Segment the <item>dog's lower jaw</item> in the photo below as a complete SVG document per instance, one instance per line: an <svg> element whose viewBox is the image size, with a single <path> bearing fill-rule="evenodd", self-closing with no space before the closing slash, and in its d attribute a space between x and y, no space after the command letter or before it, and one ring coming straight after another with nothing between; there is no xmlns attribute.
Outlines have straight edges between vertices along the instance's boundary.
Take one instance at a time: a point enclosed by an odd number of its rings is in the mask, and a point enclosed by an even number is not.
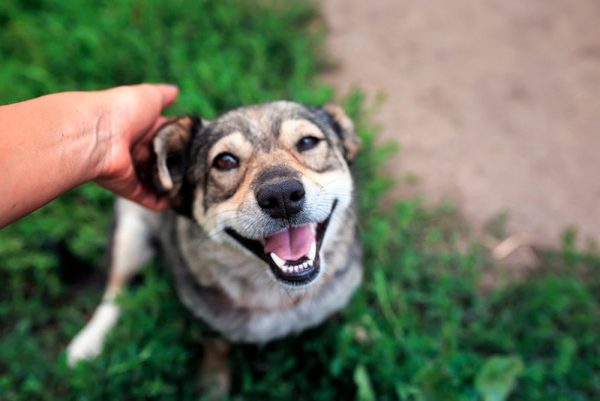
<svg viewBox="0 0 600 401"><path fill-rule="evenodd" d="M328 215L323 221L305 224L294 228L290 228L286 233L294 230L303 231L306 233L311 232L311 234L302 236L307 240L312 240L310 247L306 241L304 249L309 249L305 255L303 251L294 258L302 257L296 260L285 260L280 258L276 252L272 252L259 241L250 239L245 237L232 228L225 229L225 232L242 247L264 262L269 266L271 273L275 280L285 287L291 289L302 289L306 288L316 281L321 274L321 250L327 229L338 204L338 200L334 200Z"/></svg>
<svg viewBox="0 0 600 401"><path fill-rule="evenodd" d="M170 220L171 228L170 238L164 238L172 243L164 248L175 278L179 295L185 305L196 315L233 342L264 343L317 325L333 313L344 307L361 280L362 274L360 246L355 235L354 214L350 211L340 211L341 216L336 216L336 221L344 221L344 224L332 224L320 254L326 262L318 280L304 291L291 292L269 276L263 261L250 256L237 247L214 244L202 230L190 220L176 217ZM290 295L295 298L292 303Z"/></svg>

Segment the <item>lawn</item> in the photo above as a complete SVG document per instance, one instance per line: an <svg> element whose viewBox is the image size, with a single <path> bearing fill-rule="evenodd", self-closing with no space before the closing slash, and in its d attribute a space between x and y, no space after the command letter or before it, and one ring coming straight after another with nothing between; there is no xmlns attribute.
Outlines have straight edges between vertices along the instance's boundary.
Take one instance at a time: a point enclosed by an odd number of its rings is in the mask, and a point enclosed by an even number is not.
<svg viewBox="0 0 600 401"><path fill-rule="evenodd" d="M261 348L242 346L233 349L233 399L239 400L486 400L600 400L600 256L576 249L573 231L566 234L563 249L545 251L533 276L485 291L480 280L495 267L485 248L470 237L455 210L447 205L426 208L418 199L405 199L385 208L380 202L391 182L379 172L392 148L375 146L375 132L360 94L351 94L344 104L356 121L364 144L357 166L360 232L365 248L365 283L346 310L315 330ZM320 46L325 33L314 7L305 1L175 0L168 2L132 0L84 2L56 0L3 0L0 4L0 101L4 104L55 91L93 89L143 81L176 82L181 88L181 97L169 113L195 112L207 118L238 105L283 98L318 104L333 98L333 90L319 82L318 73L327 63ZM112 195L91 183L77 189L0 232L0 400L198 400L197 377L201 340L208 329L186 312L177 299L165 267L154 261L121 300L125 312L100 358L68 369L63 351L71 338L81 329L99 301L103 287L102 259L111 218Z"/></svg>

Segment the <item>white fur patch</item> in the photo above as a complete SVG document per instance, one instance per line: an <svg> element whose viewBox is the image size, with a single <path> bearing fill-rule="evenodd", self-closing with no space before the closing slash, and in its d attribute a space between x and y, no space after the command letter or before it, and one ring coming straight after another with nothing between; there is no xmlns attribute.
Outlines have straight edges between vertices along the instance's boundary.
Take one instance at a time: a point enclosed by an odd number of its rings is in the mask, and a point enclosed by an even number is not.
<svg viewBox="0 0 600 401"><path fill-rule="evenodd" d="M69 366L73 366L79 361L85 359L90 359L96 357L102 349L104 339L109 331L116 323L120 313L120 307L113 303L102 303L96 310L93 316L84 329L79 332L76 337L72 340L67 349L67 358Z"/></svg>

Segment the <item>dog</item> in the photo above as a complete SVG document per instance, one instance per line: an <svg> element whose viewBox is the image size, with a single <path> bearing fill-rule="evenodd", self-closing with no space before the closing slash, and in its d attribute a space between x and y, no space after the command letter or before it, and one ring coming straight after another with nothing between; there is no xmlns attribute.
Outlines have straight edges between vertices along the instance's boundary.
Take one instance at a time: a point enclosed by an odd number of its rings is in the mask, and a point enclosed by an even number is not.
<svg viewBox="0 0 600 401"><path fill-rule="evenodd" d="M340 107L330 104L320 107L311 107L288 101L278 101L243 107L230 111L210 122L190 115L171 120L158 130L152 141L154 184L158 191L168 194L172 208L166 212L153 212L127 200L118 199L115 208L116 222L111 241L109 278L103 300L86 326L71 342L66 352L69 364L99 355L106 333L117 323L120 310L116 300L132 277L153 256L157 242L172 272L180 300L196 316L202 319L229 342L262 344L315 326L346 305L362 278L361 249L357 235L353 196L354 184L351 168L360 146L352 121ZM224 371L219 360L227 350L227 343L217 338L205 351L205 370Z"/></svg>

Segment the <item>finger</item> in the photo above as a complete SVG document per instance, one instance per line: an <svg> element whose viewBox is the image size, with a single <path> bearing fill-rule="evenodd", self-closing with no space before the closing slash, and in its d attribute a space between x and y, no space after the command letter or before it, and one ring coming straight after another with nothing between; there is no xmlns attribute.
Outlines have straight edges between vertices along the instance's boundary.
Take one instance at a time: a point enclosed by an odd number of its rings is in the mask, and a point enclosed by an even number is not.
<svg viewBox="0 0 600 401"><path fill-rule="evenodd" d="M152 147L151 147L150 143L154 137L154 135L159 128L169 120L169 118L163 116L159 116L159 118L155 122L151 129L150 129L140 138L133 143L130 148L131 155L135 165L142 165L150 160L151 158Z"/></svg>
<svg viewBox="0 0 600 401"><path fill-rule="evenodd" d="M131 155L134 165L139 166L137 165L142 165L147 162L151 159L151 154L152 150L148 140L142 139L133 145L131 151Z"/></svg>
<svg viewBox="0 0 600 401"><path fill-rule="evenodd" d="M170 202L169 198L165 196L161 197L156 196L152 194L150 196L144 197L140 203L144 206L152 210L158 211L167 210L170 206Z"/></svg>
<svg viewBox="0 0 600 401"><path fill-rule="evenodd" d="M153 102L158 99L160 109L164 109L174 103L179 94L179 89L176 85L163 83L154 84L150 83L140 83L142 84L127 85L111 88L104 91L112 96L118 93L124 94L127 90L135 96L143 98L144 101L149 101Z"/></svg>
<svg viewBox="0 0 600 401"><path fill-rule="evenodd" d="M134 149L137 147L143 147L147 148L147 144L153 139L154 135L158 129L168 121L171 120L167 117L163 116L159 116L148 130L147 130L131 144L130 149Z"/></svg>
<svg viewBox="0 0 600 401"><path fill-rule="evenodd" d="M161 109L163 109L174 103L179 93L179 88L175 85L163 83L158 84L151 84L161 93Z"/></svg>
<svg viewBox="0 0 600 401"><path fill-rule="evenodd" d="M135 196L127 197L129 199L147 208L158 211L168 209L170 205L169 197L163 196L158 196L152 192L147 190L142 185L140 190Z"/></svg>
<svg viewBox="0 0 600 401"><path fill-rule="evenodd" d="M138 180L136 176L128 176L119 187L114 189L114 192L118 195L142 205L143 206L153 210L163 210L169 207L169 199L165 196L160 196L145 186Z"/></svg>
<svg viewBox="0 0 600 401"><path fill-rule="evenodd" d="M130 167L125 175L125 184L124 182L125 197L153 210L163 210L169 207L169 200L166 195L159 195L149 187L145 185L138 175L134 165Z"/></svg>
<svg viewBox="0 0 600 401"><path fill-rule="evenodd" d="M138 187L140 191L136 191L136 194L130 199L150 209L155 210L165 210L170 206L170 202L168 196L160 196L140 184Z"/></svg>
<svg viewBox="0 0 600 401"><path fill-rule="evenodd" d="M141 138L139 141L141 143L146 143L151 141L154 136L155 133L166 123L171 119L167 117L163 116L158 116L154 123L152 125Z"/></svg>
<svg viewBox="0 0 600 401"><path fill-rule="evenodd" d="M158 117L153 125L149 130L149 134L152 136L160 127L170 120L172 120L173 119L165 116L163 116L162 115Z"/></svg>

